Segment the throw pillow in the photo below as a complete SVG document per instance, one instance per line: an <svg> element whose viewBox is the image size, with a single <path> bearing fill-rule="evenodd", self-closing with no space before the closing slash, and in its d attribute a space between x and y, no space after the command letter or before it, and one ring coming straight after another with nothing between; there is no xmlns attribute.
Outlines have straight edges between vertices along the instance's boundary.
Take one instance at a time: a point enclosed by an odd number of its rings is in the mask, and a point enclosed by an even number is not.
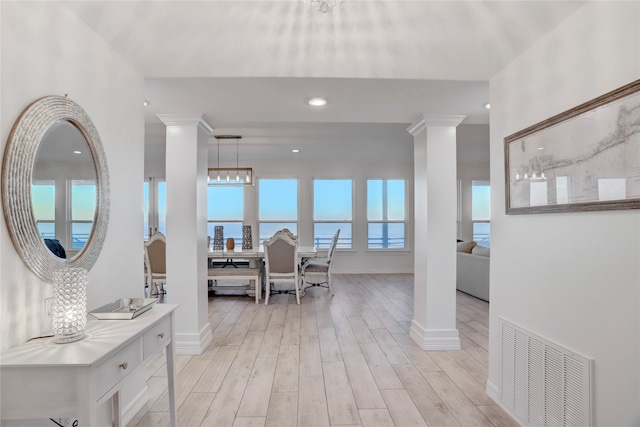
<svg viewBox="0 0 640 427"><path fill-rule="evenodd" d="M457 243L457 251L460 252L471 253L473 248L478 244L474 241L469 241L471 242L463 242Z"/></svg>
<svg viewBox="0 0 640 427"><path fill-rule="evenodd" d="M481 246L476 246L472 249L471 253L477 255L489 257L490 255L490 248L485 247Z"/></svg>

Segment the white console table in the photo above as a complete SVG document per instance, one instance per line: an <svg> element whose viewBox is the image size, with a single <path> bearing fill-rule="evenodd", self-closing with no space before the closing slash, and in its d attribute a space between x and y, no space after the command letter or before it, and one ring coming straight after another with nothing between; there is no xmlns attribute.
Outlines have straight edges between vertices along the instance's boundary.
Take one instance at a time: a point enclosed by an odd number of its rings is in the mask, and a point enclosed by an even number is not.
<svg viewBox="0 0 640 427"><path fill-rule="evenodd" d="M166 354L170 419L172 427L176 427L176 412L174 394L175 373L174 368L174 315L178 304L155 304L152 309L132 320L98 320L90 316L86 330L86 335L82 340L67 344L54 344L51 338L37 340L15 347L0 355L1 393L1 419L77 418L80 426L97 426L97 407L113 397L113 420L116 427L121 426L121 405L119 391L126 382L128 377L144 367L145 363L166 348Z"/></svg>

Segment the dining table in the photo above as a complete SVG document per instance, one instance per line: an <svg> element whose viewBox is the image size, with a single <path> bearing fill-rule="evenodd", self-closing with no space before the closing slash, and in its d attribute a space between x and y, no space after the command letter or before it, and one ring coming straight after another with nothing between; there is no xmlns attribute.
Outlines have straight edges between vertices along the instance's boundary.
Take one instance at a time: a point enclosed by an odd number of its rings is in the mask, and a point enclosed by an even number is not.
<svg viewBox="0 0 640 427"><path fill-rule="evenodd" d="M261 245L256 249L242 249L224 250L208 250L208 264L210 275L210 280L225 279L232 279L243 275L239 274L243 269L246 271L258 269L264 273L264 259L265 255L263 245ZM246 292L250 297L257 289L260 294L261 285L256 286L251 284L239 286L219 285L218 287L217 282L208 284L209 291L220 290L241 290ZM317 256L317 249L313 246L298 246L298 256L301 263L305 261L305 259ZM215 276L211 275L212 270L216 272ZM228 275L222 271L229 271ZM256 302L260 299L258 295Z"/></svg>
<svg viewBox="0 0 640 427"><path fill-rule="evenodd" d="M241 249L239 248L231 250L220 250L216 251L212 250L208 250L208 260L231 260L235 259L250 260L262 260L264 257L264 249L262 245L256 249ZM313 246L298 246L298 257L302 259L316 257L317 249Z"/></svg>

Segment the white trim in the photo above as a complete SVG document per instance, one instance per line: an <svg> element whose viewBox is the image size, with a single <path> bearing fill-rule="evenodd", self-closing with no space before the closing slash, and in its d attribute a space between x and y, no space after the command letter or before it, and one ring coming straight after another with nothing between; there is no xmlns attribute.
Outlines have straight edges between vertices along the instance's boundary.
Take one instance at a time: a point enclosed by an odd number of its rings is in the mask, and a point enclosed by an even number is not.
<svg viewBox="0 0 640 427"><path fill-rule="evenodd" d="M122 411L121 416L121 424L124 426L128 425L139 411L140 411L149 400L149 395L148 388L145 384L141 391L137 394L130 404L125 407Z"/></svg>
<svg viewBox="0 0 640 427"><path fill-rule="evenodd" d="M415 136L427 127L424 119L424 117L420 117L409 126L406 130L411 134Z"/></svg>
<svg viewBox="0 0 640 427"><path fill-rule="evenodd" d="M350 268L338 268L337 266L333 266L332 274L414 274L414 269L409 267L407 268L364 268L366 267L352 269Z"/></svg>
<svg viewBox="0 0 640 427"><path fill-rule="evenodd" d="M448 126L457 127L466 117L466 115L448 115L428 114L424 114L423 118L427 127L434 126Z"/></svg>
<svg viewBox="0 0 640 427"><path fill-rule="evenodd" d="M499 405L500 397L499 390L498 386L489 380L488 379L486 386L486 394Z"/></svg>
<svg viewBox="0 0 640 427"><path fill-rule="evenodd" d="M369 248L364 250L365 253L371 253L388 255L389 254L405 254L413 252L413 250L406 248L400 248L396 249L392 248L381 248L377 249L373 248Z"/></svg>
<svg viewBox="0 0 640 427"><path fill-rule="evenodd" d="M466 117L466 115L448 115L426 114L412 123L406 130L411 134L415 136L427 127L432 126L448 126L457 127Z"/></svg>
<svg viewBox="0 0 640 427"><path fill-rule="evenodd" d="M523 427L527 426L526 422L522 421L515 412L502 403L500 399L500 392L498 386L491 382L492 381L487 381L486 390L485 390L488 397L492 399L496 404L498 406L506 412L511 418L515 422L519 425Z"/></svg>
<svg viewBox="0 0 640 427"><path fill-rule="evenodd" d="M410 338L415 342L425 351L448 350L461 350L460 338L457 329L433 330L426 330L414 320L411 321Z"/></svg>
<svg viewBox="0 0 640 427"><path fill-rule="evenodd" d="M201 355L212 341L213 337L210 323L205 324L199 334L176 334L175 344L176 354L193 355Z"/></svg>
<svg viewBox="0 0 640 427"><path fill-rule="evenodd" d="M158 114L156 115L166 126L175 125L196 125L205 132L209 135L212 135L214 127L208 123L202 114Z"/></svg>

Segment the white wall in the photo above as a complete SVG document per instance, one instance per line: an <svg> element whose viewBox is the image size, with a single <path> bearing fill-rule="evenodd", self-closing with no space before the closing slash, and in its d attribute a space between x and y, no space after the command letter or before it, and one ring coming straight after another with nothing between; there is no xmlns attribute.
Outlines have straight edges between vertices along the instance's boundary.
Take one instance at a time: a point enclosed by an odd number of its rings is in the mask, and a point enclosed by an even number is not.
<svg viewBox="0 0 640 427"><path fill-rule="evenodd" d="M34 100L45 95L66 93L86 111L93 121L102 139L110 171L111 187L111 201L110 220L103 250L89 276L88 301L89 310L122 296L143 296L142 193L144 145L143 77L62 4L57 2L1 2L1 102L0 137L2 153L13 124L23 109ZM22 262L13 247L3 218L0 222L0 250L2 254L0 265L0 350L7 349L50 331L50 320L44 316L44 299L52 295L51 286L39 280Z"/></svg>
<svg viewBox="0 0 640 427"><path fill-rule="evenodd" d="M490 347L489 392L496 391L499 383L499 340L498 317L502 316L537 334L594 360L594 426L627 426L639 424L640 362L640 212L636 210L506 216L504 205L504 173L503 138L513 133L630 82L640 78L640 2L587 2L582 8L491 79L491 107L492 261L491 272Z"/></svg>

